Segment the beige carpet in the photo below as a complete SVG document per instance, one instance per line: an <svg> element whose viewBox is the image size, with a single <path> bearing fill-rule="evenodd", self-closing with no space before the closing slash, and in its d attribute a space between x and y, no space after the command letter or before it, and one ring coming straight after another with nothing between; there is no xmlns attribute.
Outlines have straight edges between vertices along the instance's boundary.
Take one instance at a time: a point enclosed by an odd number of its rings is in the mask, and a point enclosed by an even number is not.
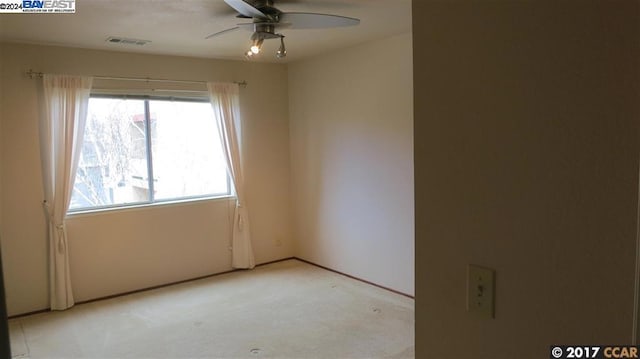
<svg viewBox="0 0 640 359"><path fill-rule="evenodd" d="M314 358L414 358L414 300L296 260L289 260L259 267L251 271L240 271L154 290L76 306L64 312L51 312L10 320L10 328L13 358Z"/></svg>

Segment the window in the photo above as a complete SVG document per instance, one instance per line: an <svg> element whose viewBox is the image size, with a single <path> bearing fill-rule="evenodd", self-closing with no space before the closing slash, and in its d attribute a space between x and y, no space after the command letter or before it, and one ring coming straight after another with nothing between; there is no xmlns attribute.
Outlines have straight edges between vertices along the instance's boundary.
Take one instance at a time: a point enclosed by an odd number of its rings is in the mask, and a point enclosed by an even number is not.
<svg viewBox="0 0 640 359"><path fill-rule="evenodd" d="M135 99L90 97L83 145L70 205L70 211L93 209L226 195L230 195L230 185L214 115L210 103L183 100Z"/></svg>

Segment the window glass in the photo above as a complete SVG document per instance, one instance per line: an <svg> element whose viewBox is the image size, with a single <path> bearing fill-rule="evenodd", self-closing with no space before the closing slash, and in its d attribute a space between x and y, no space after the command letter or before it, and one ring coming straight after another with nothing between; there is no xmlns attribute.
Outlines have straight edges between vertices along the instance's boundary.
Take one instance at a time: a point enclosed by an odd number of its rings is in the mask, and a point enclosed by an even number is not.
<svg viewBox="0 0 640 359"><path fill-rule="evenodd" d="M89 109L85 129L84 140L70 205L70 209L93 207L101 207L148 201L148 193L147 160L145 140L145 114L144 101L100 98L90 98Z"/></svg>
<svg viewBox="0 0 640 359"><path fill-rule="evenodd" d="M91 97L90 100L82 150L69 211L123 206L161 201L224 195L229 194L229 182L215 121L210 104L205 102L170 101Z"/></svg>
<svg viewBox="0 0 640 359"><path fill-rule="evenodd" d="M221 151L221 146L212 108L210 103L155 101L150 101L152 150L152 158L155 183L155 199L160 200L228 193L228 185L226 173L226 166Z"/></svg>

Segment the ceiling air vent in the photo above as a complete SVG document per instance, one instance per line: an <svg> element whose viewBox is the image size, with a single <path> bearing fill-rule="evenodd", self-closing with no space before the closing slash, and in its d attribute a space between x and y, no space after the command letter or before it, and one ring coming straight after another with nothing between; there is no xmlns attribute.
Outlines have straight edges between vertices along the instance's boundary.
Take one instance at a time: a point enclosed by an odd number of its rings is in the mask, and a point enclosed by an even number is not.
<svg viewBox="0 0 640 359"><path fill-rule="evenodd" d="M108 37L106 41L107 42L116 44L129 45L135 45L140 46L147 45L145 44L152 42L149 40L145 40L135 39L116 37Z"/></svg>

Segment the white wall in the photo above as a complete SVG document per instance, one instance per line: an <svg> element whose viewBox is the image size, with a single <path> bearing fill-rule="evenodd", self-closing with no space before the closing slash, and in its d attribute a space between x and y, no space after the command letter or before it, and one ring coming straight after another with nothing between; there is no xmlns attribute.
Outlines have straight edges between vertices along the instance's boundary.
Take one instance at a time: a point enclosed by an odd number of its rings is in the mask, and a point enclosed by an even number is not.
<svg viewBox="0 0 640 359"><path fill-rule="evenodd" d="M293 256L293 249L290 220L287 75L285 65L222 61L179 57L159 56L29 45L0 44L0 91L3 95L0 111L0 234L7 291L7 303L10 315L48 308L46 225L41 203L43 197L37 125L38 119L37 80L31 80L23 74L28 69L52 73L224 81L246 80L250 86L241 90L241 108L245 135L246 187L256 261L260 263ZM73 287L77 300L84 300L218 272L230 269L228 200L210 200L188 204L170 205L97 214L72 216L68 222Z"/></svg>
<svg viewBox="0 0 640 359"><path fill-rule="evenodd" d="M410 34L403 34L318 57L289 64L289 93L292 189L297 257L412 295L414 291L414 244L412 116L412 47Z"/></svg>
<svg viewBox="0 0 640 359"><path fill-rule="evenodd" d="M418 283L417 356L427 358L548 358L550 345L624 343L631 344L637 219L640 94L639 2L635 1L502 1L484 2L462 1L414 1L415 127L416 234ZM466 313L466 266L471 262L496 269L496 319L479 321Z"/></svg>

